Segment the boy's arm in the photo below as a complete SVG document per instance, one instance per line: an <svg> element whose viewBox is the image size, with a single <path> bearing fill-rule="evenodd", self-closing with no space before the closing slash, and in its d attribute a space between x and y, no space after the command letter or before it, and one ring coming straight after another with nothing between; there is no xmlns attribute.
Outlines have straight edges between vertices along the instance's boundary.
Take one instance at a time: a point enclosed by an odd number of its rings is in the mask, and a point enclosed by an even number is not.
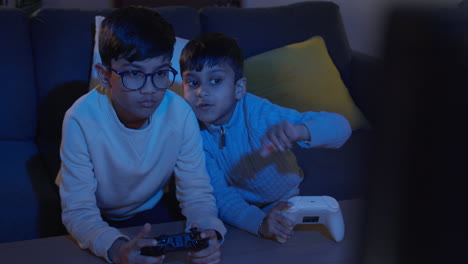
<svg viewBox="0 0 468 264"><path fill-rule="evenodd" d="M224 237L226 229L223 223L218 217L218 211L213 193L213 188L210 183L210 179L206 170L205 159L198 122L193 112L189 111L185 122L185 126L182 131L183 135L183 140L181 144L179 157L174 170L176 178L176 194L179 201L182 212L187 219L186 229L187 233L194 222L202 229L213 229L217 231Z"/></svg>
<svg viewBox="0 0 468 264"><path fill-rule="evenodd" d="M303 124L308 129L310 137L310 141L300 141L296 142L302 147L307 148L315 147L338 148L342 146L348 139L352 132L350 125L347 119L340 114L322 111L318 112L314 112L310 111L301 113L296 110L283 107L272 103L265 99L249 94L246 98L246 104L249 121L250 124L256 124L259 137L263 137L272 126L286 120L295 125Z"/></svg>
<svg viewBox="0 0 468 264"><path fill-rule="evenodd" d="M213 186L220 217L225 222L252 233L258 236L258 229L266 214L259 208L246 202L236 189L228 185L225 178L225 174L219 169L216 162L209 153L205 152L207 168L211 179L211 183Z"/></svg>
<svg viewBox="0 0 468 264"><path fill-rule="evenodd" d="M107 253L113 242L119 238L129 239L118 230L110 227L102 220L98 206L97 208L95 193L97 186L97 182L94 176L93 167L85 139L80 126L76 121L66 116L64 121L63 128L62 142L60 154L62 161L62 165L57 177L56 183L59 187L62 207L62 220L67 229L77 242L80 247L84 249L90 249L94 254L103 258L110 262Z"/></svg>
<svg viewBox="0 0 468 264"><path fill-rule="evenodd" d="M307 112L303 114L306 119L302 120L302 124L306 126L309 131L310 137L310 141L301 141L297 142L301 147L308 148L314 147L337 148L341 147L348 139L352 132L351 127L347 119L339 114L322 111L320 112Z"/></svg>

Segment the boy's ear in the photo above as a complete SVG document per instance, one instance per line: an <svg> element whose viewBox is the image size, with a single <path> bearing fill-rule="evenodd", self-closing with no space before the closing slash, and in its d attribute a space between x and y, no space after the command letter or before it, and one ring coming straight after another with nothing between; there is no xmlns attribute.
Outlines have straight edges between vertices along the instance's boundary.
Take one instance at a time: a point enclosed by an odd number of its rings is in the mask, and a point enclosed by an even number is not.
<svg viewBox="0 0 468 264"><path fill-rule="evenodd" d="M94 66L97 72L97 74L101 83L101 85L105 88L111 88L109 87L110 79L110 73L105 66L100 63L96 63Z"/></svg>
<svg viewBox="0 0 468 264"><path fill-rule="evenodd" d="M238 100L242 99L245 95L247 90L247 79L244 77L243 77L236 81L235 88L235 98Z"/></svg>

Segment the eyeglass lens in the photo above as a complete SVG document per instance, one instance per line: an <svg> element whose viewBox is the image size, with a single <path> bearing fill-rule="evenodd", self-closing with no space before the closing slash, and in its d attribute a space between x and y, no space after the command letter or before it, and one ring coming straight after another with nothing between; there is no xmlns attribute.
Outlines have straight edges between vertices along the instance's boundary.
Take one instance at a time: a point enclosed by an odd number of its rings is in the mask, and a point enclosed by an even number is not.
<svg viewBox="0 0 468 264"><path fill-rule="evenodd" d="M146 81L146 76L144 72L138 71L130 71L122 76L122 81L124 85L127 89L136 90L142 88ZM155 72L152 76L151 81L156 88L163 89L169 88L174 80L175 76L173 72L169 70L163 70Z"/></svg>

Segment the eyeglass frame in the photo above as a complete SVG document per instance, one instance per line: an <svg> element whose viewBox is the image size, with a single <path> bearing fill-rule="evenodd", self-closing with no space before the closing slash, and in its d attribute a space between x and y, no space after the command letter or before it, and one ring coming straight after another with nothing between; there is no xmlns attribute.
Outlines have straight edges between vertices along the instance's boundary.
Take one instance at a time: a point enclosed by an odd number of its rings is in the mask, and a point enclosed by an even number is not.
<svg viewBox="0 0 468 264"><path fill-rule="evenodd" d="M138 91L142 89L145 85L149 76L151 77L151 82L156 89L165 90L169 89L174 83L175 82L175 78L178 73L172 66L169 66L169 69L162 70L158 70L151 73L146 73L142 71L138 70L129 70L120 72L115 69L111 67L107 67L115 73L120 76L121 82L124 88L130 91ZM139 88L135 89L131 89L127 87L124 83L124 75L130 72L138 72L144 74L145 76L143 84ZM171 82L169 86L164 88L158 87L154 84L153 79L155 75L160 72L171 72L174 74Z"/></svg>

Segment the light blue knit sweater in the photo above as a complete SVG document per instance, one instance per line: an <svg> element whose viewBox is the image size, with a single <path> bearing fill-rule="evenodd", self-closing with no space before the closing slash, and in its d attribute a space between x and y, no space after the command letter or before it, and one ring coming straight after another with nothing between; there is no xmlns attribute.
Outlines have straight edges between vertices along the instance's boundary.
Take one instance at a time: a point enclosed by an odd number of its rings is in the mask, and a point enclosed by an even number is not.
<svg viewBox="0 0 468 264"><path fill-rule="evenodd" d="M248 93L239 101L231 119L227 124L220 126L211 125L201 129L208 170L219 210L220 217L223 221L258 235L258 228L267 212L278 202L299 194L299 185L303 178L302 172L292 151L276 152L263 159L259 154L261 147L261 139L270 127L282 121L287 120L294 124L304 123L309 130L311 137L311 142L297 142L300 146L305 148L316 147L338 148L345 143L351 134L351 128L348 121L341 115L327 112L308 112L302 113L273 104L267 100ZM225 146L220 148L221 133L224 129Z"/></svg>

